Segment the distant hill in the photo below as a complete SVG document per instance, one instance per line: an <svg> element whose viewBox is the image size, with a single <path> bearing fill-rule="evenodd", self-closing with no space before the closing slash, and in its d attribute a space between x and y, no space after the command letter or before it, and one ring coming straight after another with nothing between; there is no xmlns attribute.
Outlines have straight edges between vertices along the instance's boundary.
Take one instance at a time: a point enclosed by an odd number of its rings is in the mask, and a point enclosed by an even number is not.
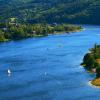
<svg viewBox="0 0 100 100"><path fill-rule="evenodd" d="M53 23L57 22L59 23L66 22L71 23L88 24L100 24L100 0L0 0L0 21L5 21L10 18L14 17L18 19L19 21L26 22L31 22L29 23L38 22L44 22Z"/></svg>

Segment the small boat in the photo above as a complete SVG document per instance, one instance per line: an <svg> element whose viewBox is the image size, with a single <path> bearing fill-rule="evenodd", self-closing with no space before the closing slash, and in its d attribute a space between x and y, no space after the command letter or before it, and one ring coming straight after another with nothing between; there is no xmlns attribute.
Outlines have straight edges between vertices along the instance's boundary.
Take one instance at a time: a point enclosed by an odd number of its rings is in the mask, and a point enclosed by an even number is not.
<svg viewBox="0 0 100 100"><path fill-rule="evenodd" d="M9 68L7 72L9 73L7 74L11 74L11 70Z"/></svg>

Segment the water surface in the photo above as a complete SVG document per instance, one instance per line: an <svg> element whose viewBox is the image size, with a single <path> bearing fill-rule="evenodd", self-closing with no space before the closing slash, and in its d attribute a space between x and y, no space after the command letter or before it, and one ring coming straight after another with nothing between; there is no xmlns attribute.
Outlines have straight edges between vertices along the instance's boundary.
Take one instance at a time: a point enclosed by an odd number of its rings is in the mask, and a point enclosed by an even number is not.
<svg viewBox="0 0 100 100"><path fill-rule="evenodd" d="M95 43L100 43L100 27L98 26L84 26L85 30L81 32L77 32L69 34L55 35L51 35L46 37L38 38L33 38L14 42L14 41L9 42L0 44L0 100L99 100L100 94L100 89L95 88L88 85L88 81L94 78L94 75L86 72L83 67L79 66L85 53L89 51L87 50L92 47ZM12 73L9 77L7 74L7 70L9 67L12 71Z"/></svg>

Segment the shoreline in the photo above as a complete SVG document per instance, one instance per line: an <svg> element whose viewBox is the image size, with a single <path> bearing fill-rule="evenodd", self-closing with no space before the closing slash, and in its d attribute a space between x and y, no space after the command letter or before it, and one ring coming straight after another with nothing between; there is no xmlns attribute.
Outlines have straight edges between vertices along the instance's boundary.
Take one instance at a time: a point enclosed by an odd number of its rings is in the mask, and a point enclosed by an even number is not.
<svg viewBox="0 0 100 100"><path fill-rule="evenodd" d="M83 66L89 73L93 73L95 75L94 79L90 80L88 83L88 85L93 87L98 88L100 89L100 45L95 44L94 47L89 49L88 53L86 53L83 59L83 63L82 61L81 66Z"/></svg>
<svg viewBox="0 0 100 100"><path fill-rule="evenodd" d="M96 86L91 83L91 81L89 81L88 84L89 86L100 89L100 86Z"/></svg>
<svg viewBox="0 0 100 100"><path fill-rule="evenodd" d="M81 29L73 31L69 31L69 32L64 31L60 32L48 33L48 35L35 35L28 37L20 39L12 40L14 39L5 39L4 41L0 41L0 43L8 42L11 41L15 41L24 39L33 38L44 37L49 35L53 35L64 34L69 34L73 32L79 32L83 30L84 28Z"/></svg>

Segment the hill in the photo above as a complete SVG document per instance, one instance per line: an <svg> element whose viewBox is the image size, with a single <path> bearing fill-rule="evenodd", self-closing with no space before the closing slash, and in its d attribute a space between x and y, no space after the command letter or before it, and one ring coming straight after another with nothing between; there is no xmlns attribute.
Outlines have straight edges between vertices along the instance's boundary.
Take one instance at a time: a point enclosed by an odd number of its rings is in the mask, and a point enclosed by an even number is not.
<svg viewBox="0 0 100 100"><path fill-rule="evenodd" d="M0 0L0 21L5 21L10 18L14 18L13 17L18 19L18 21L34 23L35 22L41 22L56 23L54 22L60 23L64 22L71 23L88 24L100 24L100 19L99 21L100 16L100 12L99 14L100 8L100 0Z"/></svg>

